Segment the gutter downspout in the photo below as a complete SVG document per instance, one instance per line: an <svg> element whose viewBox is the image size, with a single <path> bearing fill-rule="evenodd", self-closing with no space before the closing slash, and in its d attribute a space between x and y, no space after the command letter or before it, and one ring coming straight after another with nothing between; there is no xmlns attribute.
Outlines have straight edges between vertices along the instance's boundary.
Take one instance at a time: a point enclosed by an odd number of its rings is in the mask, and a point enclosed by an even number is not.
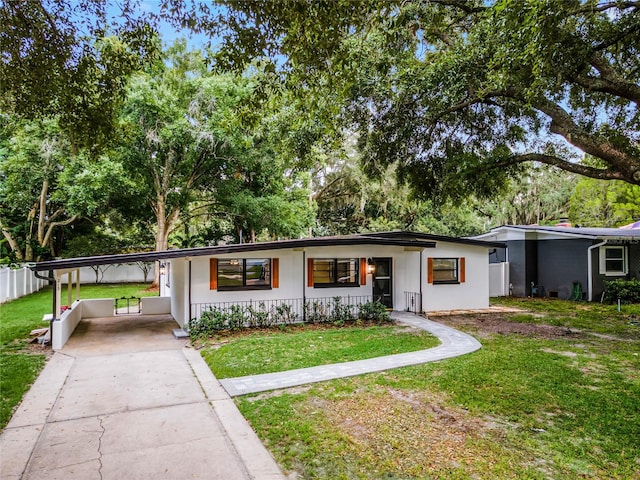
<svg viewBox="0 0 640 480"><path fill-rule="evenodd" d="M303 253L303 261L302 270L303 274L302 283L303 287L302 294L302 307L303 323L306 323L306 280L307 276L306 267L306 252L303 248L302 255Z"/></svg>
<svg viewBox="0 0 640 480"><path fill-rule="evenodd" d="M189 318L187 318L186 327L188 332L190 325L190 321L192 317L193 313L192 304L192 262L190 258L188 261L188 292Z"/></svg>
<svg viewBox="0 0 640 480"><path fill-rule="evenodd" d="M53 304L52 317L49 323L49 342L52 346L53 336L53 325L55 320L55 316L57 309L57 304L56 297L57 295L56 280L52 270L49 271L49 275L48 277L41 275L38 271L32 270L35 276L40 279L48 281L51 284L53 284Z"/></svg>
<svg viewBox="0 0 640 480"><path fill-rule="evenodd" d="M592 245L588 249L588 301L591 302L593 294L593 288L592 265L592 249L598 248L607 244L607 240L605 240L600 243Z"/></svg>
<svg viewBox="0 0 640 480"><path fill-rule="evenodd" d="M422 282L423 278L422 278L423 252L425 250L420 250L419 272L419 283L420 305L420 314L422 314L424 310L423 307L423 286Z"/></svg>

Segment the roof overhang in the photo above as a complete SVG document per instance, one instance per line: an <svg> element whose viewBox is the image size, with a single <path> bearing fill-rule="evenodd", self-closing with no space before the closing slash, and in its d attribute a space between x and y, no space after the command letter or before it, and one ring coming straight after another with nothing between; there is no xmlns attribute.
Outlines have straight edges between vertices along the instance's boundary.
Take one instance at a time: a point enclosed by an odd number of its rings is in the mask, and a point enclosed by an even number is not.
<svg viewBox="0 0 640 480"><path fill-rule="evenodd" d="M129 263L162 261L171 259L265 251L289 249L298 251L313 247L377 245L402 247L406 250L417 251L436 247L438 241L444 242L465 244L488 248L504 248L506 244L498 242L489 242L464 238L458 238L410 232L384 232L376 233L328 237L321 237L254 243L237 244L148 252L82 257L39 262L29 267L35 271L64 270L101 265L125 264Z"/></svg>

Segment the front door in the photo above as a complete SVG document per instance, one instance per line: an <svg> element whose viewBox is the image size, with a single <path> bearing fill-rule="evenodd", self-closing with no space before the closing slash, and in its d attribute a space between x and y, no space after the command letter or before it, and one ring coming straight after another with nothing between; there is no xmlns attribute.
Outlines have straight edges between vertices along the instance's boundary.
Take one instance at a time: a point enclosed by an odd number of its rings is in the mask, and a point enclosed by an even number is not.
<svg viewBox="0 0 640 480"><path fill-rule="evenodd" d="M393 308L392 285L392 258L373 258L374 269L373 276L373 300L380 302L388 308Z"/></svg>

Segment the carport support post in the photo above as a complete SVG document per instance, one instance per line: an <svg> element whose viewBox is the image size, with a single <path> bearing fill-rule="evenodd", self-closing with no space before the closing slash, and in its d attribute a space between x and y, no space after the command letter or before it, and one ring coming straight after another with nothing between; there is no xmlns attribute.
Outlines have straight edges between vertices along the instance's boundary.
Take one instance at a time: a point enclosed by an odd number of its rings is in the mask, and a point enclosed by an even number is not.
<svg viewBox="0 0 640 480"><path fill-rule="evenodd" d="M56 270L55 277L55 283L54 281L55 286L54 290L53 319L59 319L61 315L61 301L60 303L61 295L61 280L60 276Z"/></svg>
<svg viewBox="0 0 640 480"><path fill-rule="evenodd" d="M73 271L69 271L67 279L67 306L69 309L73 301Z"/></svg>

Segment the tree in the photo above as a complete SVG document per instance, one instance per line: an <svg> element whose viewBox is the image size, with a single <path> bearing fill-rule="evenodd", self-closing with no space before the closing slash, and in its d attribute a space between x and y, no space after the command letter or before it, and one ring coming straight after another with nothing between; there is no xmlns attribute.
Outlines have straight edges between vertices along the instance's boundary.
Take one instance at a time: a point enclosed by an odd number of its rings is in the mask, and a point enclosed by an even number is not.
<svg viewBox="0 0 640 480"><path fill-rule="evenodd" d="M482 214L491 219L492 226L501 225L516 225L547 224L551 222L556 222L561 218L568 218L577 181L576 175L543 165L531 166L518 178L509 181L506 187L500 194L490 201L476 207Z"/></svg>
<svg viewBox="0 0 640 480"><path fill-rule="evenodd" d="M60 246L56 240L63 227L71 225L80 218L94 215L105 209L115 194L126 183L121 166L104 157L95 162L82 153L72 154L70 144L62 133L55 118L37 122L27 122L13 121L4 116L0 146L0 227L16 261L30 261L60 255Z"/></svg>
<svg viewBox="0 0 640 480"><path fill-rule="evenodd" d="M640 219L640 186L630 185L624 182L616 181L610 182L585 178L579 181L571 198L571 207L569 213L569 217L572 222L583 226L602 227L620 227L634 222Z"/></svg>
<svg viewBox="0 0 640 480"><path fill-rule="evenodd" d="M217 59L222 65L241 66L255 58L268 57L300 95L336 96L342 100L341 121L357 126L369 173L384 171L386 166L397 163L399 178L411 183L422 195L435 199L459 198L470 193L490 197L510 177L520 175L522 163L538 162L597 179L619 179L640 186L639 112L640 94L640 1L498 0L489 3L478 0L383 1L353 2L349 0L306 2L294 0L279 3L230 1L215 19L225 39ZM578 161L584 153L603 160L601 169Z"/></svg>
<svg viewBox="0 0 640 480"><path fill-rule="evenodd" d="M250 88L248 81L228 76L212 76L207 73L204 61L199 52L187 52L184 41L169 49L164 62L158 62L151 71L135 75L129 87L129 94L122 113L126 132L120 153L128 173L138 188L138 206L142 202L148 206L155 220L155 250L167 250L169 234L177 227L180 218L191 202L199 198L200 192L209 188L220 180L224 165L231 160L233 137L226 127L233 122L234 109L241 98L246 97Z"/></svg>
<svg viewBox="0 0 640 480"><path fill-rule="evenodd" d="M113 132L115 125L115 115L124 97L126 81L129 75L157 55L159 44L152 19L140 16L139 0L1 0L0 5L0 49L2 53L0 64L0 110L28 120L58 117L63 130L70 134L73 144L93 146L104 143Z"/></svg>

